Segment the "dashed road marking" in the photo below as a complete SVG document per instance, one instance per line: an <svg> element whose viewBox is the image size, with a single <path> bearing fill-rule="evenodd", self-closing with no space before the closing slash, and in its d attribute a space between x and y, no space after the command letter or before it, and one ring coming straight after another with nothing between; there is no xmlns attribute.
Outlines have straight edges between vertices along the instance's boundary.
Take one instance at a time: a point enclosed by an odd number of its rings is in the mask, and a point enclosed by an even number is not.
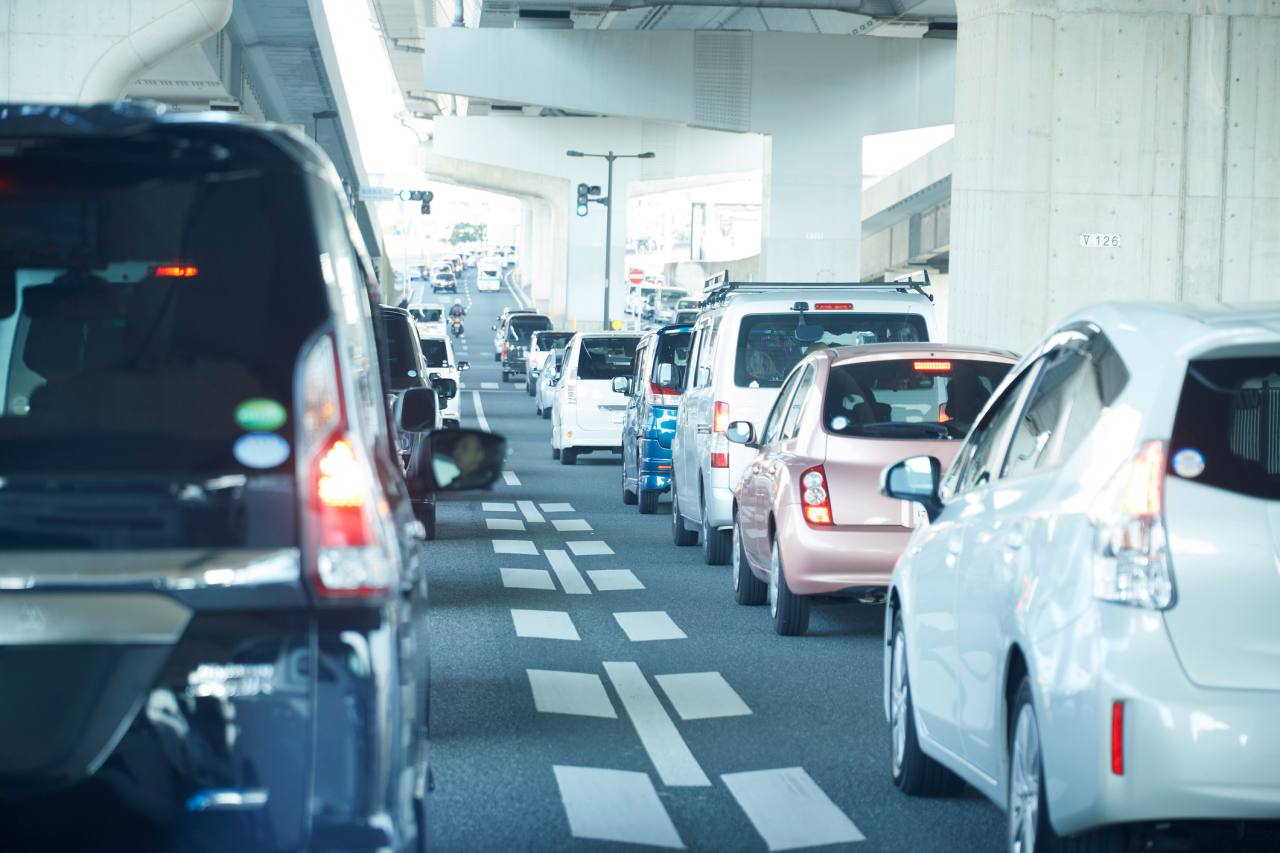
<svg viewBox="0 0 1280 853"><path fill-rule="evenodd" d="M508 470L503 470L503 478L506 485L511 486L518 486L523 485L516 473Z"/></svg>
<svg viewBox="0 0 1280 853"><path fill-rule="evenodd" d="M612 615L631 641L635 642L686 639L687 635L679 628L665 611L637 611L633 612L616 612Z"/></svg>
<svg viewBox="0 0 1280 853"><path fill-rule="evenodd" d="M515 503L501 502L482 502L482 511L487 512L515 512L516 508Z"/></svg>
<svg viewBox="0 0 1280 853"><path fill-rule="evenodd" d="M580 638L568 612L518 609L510 610L517 637L579 641Z"/></svg>
<svg viewBox="0 0 1280 853"><path fill-rule="evenodd" d="M525 527L524 522L519 519L499 518L485 518L487 529L492 530L519 531L524 531Z"/></svg>
<svg viewBox="0 0 1280 853"><path fill-rule="evenodd" d="M542 503L541 506L542 511L549 514L554 513L565 513L575 511L570 503Z"/></svg>
<svg viewBox="0 0 1280 853"><path fill-rule="evenodd" d="M692 720L751 715L752 711L719 672L702 672L658 675L655 679L682 720Z"/></svg>
<svg viewBox="0 0 1280 853"><path fill-rule="evenodd" d="M483 390L499 390L499 383L490 381L482 381L480 384L480 388Z"/></svg>
<svg viewBox="0 0 1280 853"><path fill-rule="evenodd" d="M501 574L504 587L526 589L555 590L555 585L549 572L541 569L501 568Z"/></svg>
<svg viewBox="0 0 1280 853"><path fill-rule="evenodd" d="M553 769L572 836L578 838L646 845L674 849L685 849L684 845L648 774L621 770L554 765Z"/></svg>
<svg viewBox="0 0 1280 853"><path fill-rule="evenodd" d="M478 391L472 391L472 397L476 420L481 430L487 432L491 431L482 406L480 392Z"/></svg>
<svg viewBox="0 0 1280 853"><path fill-rule="evenodd" d="M589 570L587 574L595 585L598 591L610 591L644 589L644 585L639 580L630 570L622 569L612 569L610 570Z"/></svg>
<svg viewBox="0 0 1280 853"><path fill-rule="evenodd" d="M617 719L617 714L612 702L606 692L601 679L597 674L529 669L527 671L536 709L541 712Z"/></svg>
<svg viewBox="0 0 1280 853"><path fill-rule="evenodd" d="M573 532L592 531L591 525L584 519L553 519L552 524L558 532Z"/></svg>
<svg viewBox="0 0 1280 853"><path fill-rule="evenodd" d="M611 555L615 553L604 541L592 540L584 541L572 541L565 543L575 556Z"/></svg>
<svg viewBox="0 0 1280 853"><path fill-rule="evenodd" d="M538 551L532 540L517 540L493 539L492 544L495 553L500 554L538 555Z"/></svg>
<svg viewBox="0 0 1280 853"><path fill-rule="evenodd" d="M517 501L517 505L527 522L536 523L544 522L544 517L539 513L535 505L532 501Z"/></svg>
<svg viewBox="0 0 1280 853"><path fill-rule="evenodd" d="M832 801L801 767L724 774L721 778L771 851L788 850L812 846L858 842L866 839L854 824Z"/></svg>
<svg viewBox="0 0 1280 853"><path fill-rule="evenodd" d="M634 662L604 662L604 667L650 759L664 784L671 786L710 786L710 782L639 668Z"/></svg>
<svg viewBox="0 0 1280 853"><path fill-rule="evenodd" d="M590 594L591 591L581 573L564 550L546 550L545 555L553 571L567 594Z"/></svg>

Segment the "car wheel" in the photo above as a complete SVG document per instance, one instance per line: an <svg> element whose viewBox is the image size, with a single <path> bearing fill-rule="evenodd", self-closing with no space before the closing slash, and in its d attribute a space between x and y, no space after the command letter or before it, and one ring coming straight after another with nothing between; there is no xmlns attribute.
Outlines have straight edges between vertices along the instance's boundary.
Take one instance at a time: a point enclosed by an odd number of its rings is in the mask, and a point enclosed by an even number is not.
<svg viewBox="0 0 1280 853"><path fill-rule="evenodd" d="M709 565L724 565L730 563L732 538L731 532L718 530L709 524L704 500L701 506L701 537L704 562Z"/></svg>
<svg viewBox="0 0 1280 853"><path fill-rule="evenodd" d="M569 465L571 466L576 464L578 455L578 450L574 448L563 448L560 453L560 461L562 465Z"/></svg>
<svg viewBox="0 0 1280 853"><path fill-rule="evenodd" d="M501 358L500 354L495 352L494 355L494 361L496 362L500 362Z"/></svg>
<svg viewBox="0 0 1280 853"><path fill-rule="evenodd" d="M528 396L534 396L535 391L534 387L530 381L526 377L525 388L526 392Z"/></svg>
<svg viewBox="0 0 1280 853"><path fill-rule="evenodd" d="M672 535L673 543L677 546L691 546L697 543L698 537L697 532L688 530L680 511L675 489L675 483L673 478L672 485Z"/></svg>
<svg viewBox="0 0 1280 853"><path fill-rule="evenodd" d="M810 610L810 599L806 596L800 596L791 592L787 583L779 546L775 537L771 550L771 569L768 590L768 599L770 606L770 612L775 632L782 636L796 636L804 634L807 630Z"/></svg>
<svg viewBox="0 0 1280 853"><path fill-rule="evenodd" d="M549 408L542 408L542 417L545 419L551 419L552 410Z"/></svg>
<svg viewBox="0 0 1280 853"><path fill-rule="evenodd" d="M625 459L622 468L622 500L625 505L636 505L638 501L637 491L626 488L626 470Z"/></svg>
<svg viewBox="0 0 1280 853"><path fill-rule="evenodd" d="M951 796L960 792L964 783L945 767L922 751L917 738L907 665L905 634L900 613L896 613L894 620L890 675L891 772L895 785L905 793L914 796Z"/></svg>
<svg viewBox="0 0 1280 853"><path fill-rule="evenodd" d="M551 451L551 455L553 460L557 460L561 459L561 450L558 448L552 447Z"/></svg>
<svg viewBox="0 0 1280 853"><path fill-rule="evenodd" d="M734 598L736 602L742 605L759 605L765 603L768 593L767 585L755 576L749 567L744 551L738 520L736 514L732 531L733 543L732 570Z"/></svg>
<svg viewBox="0 0 1280 853"><path fill-rule="evenodd" d="M640 514L656 514L659 502L661 492L654 490L648 490L641 488L638 492L638 508Z"/></svg>
<svg viewBox="0 0 1280 853"><path fill-rule="evenodd" d="M436 512L437 508L435 502L430 502L414 503L415 517L423 524L426 531L426 540L430 541L435 539L437 527L436 520Z"/></svg>

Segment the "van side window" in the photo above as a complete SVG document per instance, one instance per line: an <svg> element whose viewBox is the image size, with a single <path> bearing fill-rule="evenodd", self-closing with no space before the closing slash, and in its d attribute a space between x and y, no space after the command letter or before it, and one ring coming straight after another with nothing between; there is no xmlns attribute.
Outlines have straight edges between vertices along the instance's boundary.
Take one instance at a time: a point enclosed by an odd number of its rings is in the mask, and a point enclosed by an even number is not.
<svg viewBox="0 0 1280 853"><path fill-rule="evenodd" d="M703 327L700 337L698 365L695 370L694 387L708 387L714 378L711 372L713 365L714 351L721 319L720 317L716 317ZM696 375L703 372L702 367L709 368L703 378Z"/></svg>

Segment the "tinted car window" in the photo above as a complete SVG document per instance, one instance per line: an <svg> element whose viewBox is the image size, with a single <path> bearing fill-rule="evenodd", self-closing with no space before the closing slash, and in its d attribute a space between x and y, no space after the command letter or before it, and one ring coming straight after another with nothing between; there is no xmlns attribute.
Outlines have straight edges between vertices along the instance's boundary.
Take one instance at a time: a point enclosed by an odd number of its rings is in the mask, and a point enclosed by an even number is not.
<svg viewBox="0 0 1280 853"><path fill-rule="evenodd" d="M527 347L534 331L549 330L552 325L550 319L544 316L525 317L517 316L510 321L508 328L507 341Z"/></svg>
<svg viewBox="0 0 1280 853"><path fill-rule="evenodd" d="M577 365L577 375L579 379L588 380L611 379L615 377L628 375L631 371L632 362L639 340L634 337L622 337L600 338L584 337L581 342Z"/></svg>
<svg viewBox="0 0 1280 853"><path fill-rule="evenodd" d="M411 316L416 320L420 322L437 322L442 319L444 312L442 308L432 308L414 307L408 309Z"/></svg>
<svg viewBox="0 0 1280 853"><path fill-rule="evenodd" d="M448 366L446 342L440 339L422 338L420 342L422 352L427 367L444 367Z"/></svg>
<svg viewBox="0 0 1280 853"><path fill-rule="evenodd" d="M423 385L424 380L421 376L420 345L415 329L408 317L396 311L383 310L382 314L383 330L387 351L390 391L398 391Z"/></svg>
<svg viewBox="0 0 1280 853"><path fill-rule="evenodd" d="M839 365L831 368L824 400L823 425L826 430L836 435L906 439L963 438L997 386L1008 372L1010 365L994 362L942 358L932 359L908 358Z"/></svg>
<svg viewBox="0 0 1280 853"><path fill-rule="evenodd" d="M692 332L674 332L657 336L657 348L650 374L651 378L656 377L657 366L665 363L674 364L674 372L673 387L679 388L683 386L689 359L689 350L692 337Z"/></svg>
<svg viewBox="0 0 1280 853"><path fill-rule="evenodd" d="M1213 487L1268 500L1280 500L1280 357L1249 357L1192 361L1188 368L1177 409L1170 446L1170 474L1178 476L1177 468L1192 472L1201 466L1193 454L1203 457L1203 471L1189 479ZM1179 464L1179 453L1183 460L1191 459L1193 464Z"/></svg>
<svg viewBox="0 0 1280 853"><path fill-rule="evenodd" d="M893 314L805 312L804 324L820 327L821 333L813 343L800 342L795 336L800 319L799 311L786 313L749 315L743 318L740 325L735 363L735 383L741 387L779 387L789 371L807 353L817 349L839 346L891 342L912 342L929 340L923 317L911 314Z"/></svg>
<svg viewBox="0 0 1280 853"><path fill-rule="evenodd" d="M561 348L572 338L575 333L571 332L540 331L533 340L539 349L544 351L556 348Z"/></svg>

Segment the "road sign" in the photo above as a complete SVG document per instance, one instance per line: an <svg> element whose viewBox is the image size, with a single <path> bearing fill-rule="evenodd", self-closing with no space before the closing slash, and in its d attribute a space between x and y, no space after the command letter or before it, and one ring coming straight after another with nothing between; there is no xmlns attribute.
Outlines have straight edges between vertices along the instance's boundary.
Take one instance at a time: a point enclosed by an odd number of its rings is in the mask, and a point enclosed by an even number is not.
<svg viewBox="0 0 1280 853"><path fill-rule="evenodd" d="M634 285L641 285L644 281L644 272L640 269L632 268L628 275L629 282Z"/></svg>
<svg viewBox="0 0 1280 853"><path fill-rule="evenodd" d="M391 187L361 186L359 190L359 201L392 201L395 197L395 192Z"/></svg>

